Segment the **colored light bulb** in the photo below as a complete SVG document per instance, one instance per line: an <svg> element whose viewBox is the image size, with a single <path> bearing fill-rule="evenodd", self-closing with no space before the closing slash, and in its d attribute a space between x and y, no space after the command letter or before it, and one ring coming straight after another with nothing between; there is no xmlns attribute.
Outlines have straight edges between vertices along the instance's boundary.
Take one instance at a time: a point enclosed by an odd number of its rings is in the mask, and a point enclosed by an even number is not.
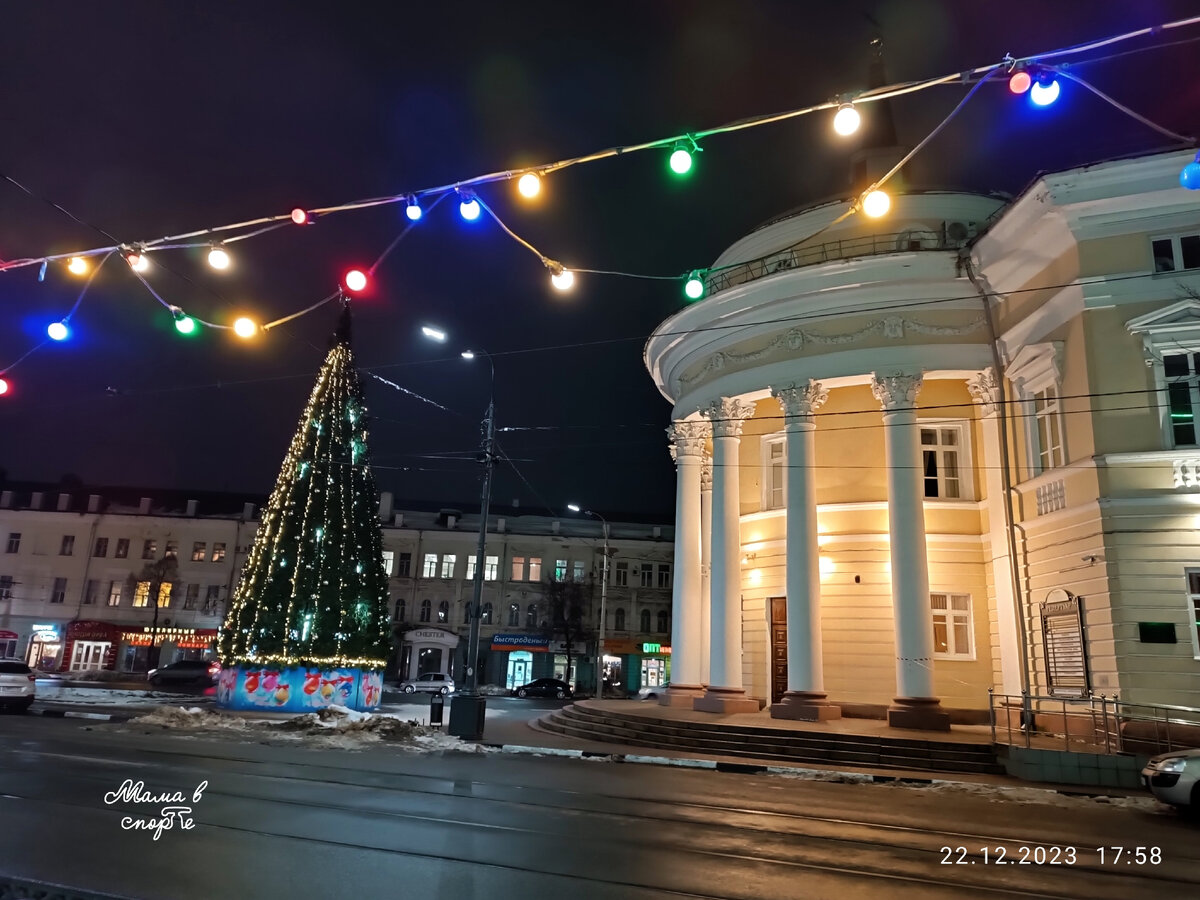
<svg viewBox="0 0 1200 900"><path fill-rule="evenodd" d="M8 382L4 379L0 377L0 395L8 394L9 386Z"/></svg>
<svg viewBox="0 0 1200 900"><path fill-rule="evenodd" d="M694 271L689 276L684 286L684 290L685 296L692 300L700 299L703 295L705 290L705 285L698 271Z"/></svg>
<svg viewBox="0 0 1200 900"><path fill-rule="evenodd" d="M1185 189L1194 190L1200 190L1200 152L1198 152L1193 162L1185 165L1180 174L1180 183Z"/></svg>
<svg viewBox="0 0 1200 900"><path fill-rule="evenodd" d="M409 220L414 222L420 220L424 213L415 196L409 196L406 205L406 215Z"/></svg>
<svg viewBox="0 0 1200 900"><path fill-rule="evenodd" d="M518 182L518 190L521 195L527 198L533 198L539 194L541 182L540 178L536 173L531 172L523 174Z"/></svg>
<svg viewBox="0 0 1200 900"><path fill-rule="evenodd" d="M368 280L366 275L362 270L352 269L347 272L344 278L344 284L347 289L353 292L359 292L365 289Z"/></svg>
<svg viewBox="0 0 1200 900"><path fill-rule="evenodd" d="M310 224L311 220L307 212L301 208L294 208L291 213L291 219L295 224L300 225Z"/></svg>
<svg viewBox="0 0 1200 900"><path fill-rule="evenodd" d="M194 333L196 328L195 320L181 311L175 315L175 327L181 334L188 335Z"/></svg>
<svg viewBox="0 0 1200 900"><path fill-rule="evenodd" d="M692 153L681 143L676 145L669 158L669 165L672 171L679 175L687 174L691 169L693 165L693 160Z"/></svg>
<svg viewBox="0 0 1200 900"><path fill-rule="evenodd" d="M881 190L873 190L863 198L862 207L863 212L868 216L874 218L880 217L887 213L890 207L890 199L887 193Z"/></svg>
<svg viewBox="0 0 1200 900"><path fill-rule="evenodd" d="M1015 94L1022 94L1029 90L1032 83L1032 79L1029 73L1022 69L1014 71L1010 77L1008 85L1011 92Z"/></svg>
<svg viewBox="0 0 1200 900"><path fill-rule="evenodd" d="M236 320L233 326L233 330L239 337L246 338L252 337L258 330L256 323L248 317L241 317Z"/></svg>
<svg viewBox="0 0 1200 900"><path fill-rule="evenodd" d="M50 324L47 329L47 334L52 340L59 341L65 340L70 334L68 327L64 321L57 321Z"/></svg>
<svg viewBox="0 0 1200 900"><path fill-rule="evenodd" d="M1055 103L1061 90L1059 84L1052 74L1039 75L1038 80L1030 87L1030 99L1032 103L1040 107L1045 107Z"/></svg>
<svg viewBox="0 0 1200 900"><path fill-rule="evenodd" d="M87 260L82 257L73 257L69 260L67 268L70 273L80 276L86 274L89 270L89 265Z"/></svg>
<svg viewBox="0 0 1200 900"><path fill-rule="evenodd" d="M134 251L127 254L126 259L131 268L137 272L145 272L149 266L149 262L146 254Z"/></svg>
<svg viewBox="0 0 1200 900"><path fill-rule="evenodd" d="M469 195L463 195L459 209L461 217L468 221L474 221L479 217L481 209L478 200Z"/></svg>

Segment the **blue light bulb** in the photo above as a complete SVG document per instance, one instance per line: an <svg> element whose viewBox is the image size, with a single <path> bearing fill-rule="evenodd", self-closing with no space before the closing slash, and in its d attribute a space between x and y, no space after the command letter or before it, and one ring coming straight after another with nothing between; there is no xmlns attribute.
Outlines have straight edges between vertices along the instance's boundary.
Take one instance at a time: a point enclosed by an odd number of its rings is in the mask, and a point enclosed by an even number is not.
<svg viewBox="0 0 1200 900"><path fill-rule="evenodd" d="M480 206L478 201L472 197L468 198L464 198L460 203L460 214L462 218L468 221L474 221L480 216Z"/></svg>
<svg viewBox="0 0 1200 900"><path fill-rule="evenodd" d="M1033 104L1043 107L1053 104L1059 96L1060 88L1058 81L1052 77L1047 78L1043 76L1030 87L1030 98Z"/></svg>
<svg viewBox="0 0 1200 900"><path fill-rule="evenodd" d="M1185 189L1194 190L1200 190L1200 152L1198 152L1194 161L1184 166L1180 175L1180 183Z"/></svg>
<svg viewBox="0 0 1200 900"><path fill-rule="evenodd" d="M47 333L50 338L56 341L64 341L69 335L69 329L64 321L58 321L50 324L47 329Z"/></svg>
<svg viewBox="0 0 1200 900"><path fill-rule="evenodd" d="M411 221L418 221L422 216L423 212L415 197L410 197L406 207L406 216Z"/></svg>

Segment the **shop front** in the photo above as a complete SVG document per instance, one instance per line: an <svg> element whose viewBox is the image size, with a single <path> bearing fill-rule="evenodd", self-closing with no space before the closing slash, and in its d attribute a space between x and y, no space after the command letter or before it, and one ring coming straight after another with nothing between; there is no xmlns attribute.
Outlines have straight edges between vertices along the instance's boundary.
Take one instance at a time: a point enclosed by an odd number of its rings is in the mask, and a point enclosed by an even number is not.
<svg viewBox="0 0 1200 900"><path fill-rule="evenodd" d="M640 682L638 687L661 687L669 682L670 659L671 647L657 643L643 642L641 646L640 663Z"/></svg>
<svg viewBox="0 0 1200 900"><path fill-rule="evenodd" d="M19 636L16 631L6 630L0 630L0 659L9 658L16 658Z"/></svg>
<svg viewBox="0 0 1200 900"><path fill-rule="evenodd" d="M550 648L549 639L538 635L514 633L493 635L490 647L492 653L506 653L506 660L503 666L497 666L495 670L505 672L503 685L511 690L547 674L546 655Z"/></svg>
<svg viewBox="0 0 1200 900"><path fill-rule="evenodd" d="M119 656L122 672L143 672L184 659L201 659L211 655L218 634L217 629L202 629L192 628L142 626L136 629L125 628L121 633L122 643Z"/></svg>
<svg viewBox="0 0 1200 900"><path fill-rule="evenodd" d="M56 623L33 623L30 627L32 633L25 658L27 664L43 671L54 671L59 668L62 660L64 624Z"/></svg>
<svg viewBox="0 0 1200 900"><path fill-rule="evenodd" d="M65 632L63 659L68 671L73 672L104 670L112 670L116 668L117 650L122 638L121 626L111 623L85 620L68 623Z"/></svg>
<svg viewBox="0 0 1200 900"><path fill-rule="evenodd" d="M416 628L406 632L401 636L400 663L397 675L399 681L415 679L424 674L435 673L443 673L458 677L452 670L455 650L459 643L459 636L453 632L438 628Z"/></svg>
<svg viewBox="0 0 1200 900"><path fill-rule="evenodd" d="M637 642L627 639L606 639L604 643L604 660L605 678L612 687L632 693L643 687L656 687L669 683L671 647L651 642Z"/></svg>

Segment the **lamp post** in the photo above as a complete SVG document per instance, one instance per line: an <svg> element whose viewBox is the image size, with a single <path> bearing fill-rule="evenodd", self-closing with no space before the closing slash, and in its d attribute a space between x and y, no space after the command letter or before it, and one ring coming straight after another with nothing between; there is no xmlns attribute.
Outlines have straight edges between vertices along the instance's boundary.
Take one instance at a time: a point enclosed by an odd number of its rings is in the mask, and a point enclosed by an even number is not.
<svg viewBox="0 0 1200 900"><path fill-rule="evenodd" d="M568 509L599 519L602 523L603 535L603 555L600 617L596 653L596 695L597 699L603 699L603 649L606 619L606 606L608 579L608 571L610 554L609 547L609 526L607 521L602 515L590 510L582 510L578 505L569 504Z"/></svg>

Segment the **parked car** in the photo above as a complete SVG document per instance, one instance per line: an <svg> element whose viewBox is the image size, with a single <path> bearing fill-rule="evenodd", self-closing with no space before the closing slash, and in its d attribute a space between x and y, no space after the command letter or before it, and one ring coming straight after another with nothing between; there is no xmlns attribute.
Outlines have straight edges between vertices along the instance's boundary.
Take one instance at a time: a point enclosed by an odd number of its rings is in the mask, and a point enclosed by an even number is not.
<svg viewBox="0 0 1200 900"><path fill-rule="evenodd" d="M1200 749L1188 749L1161 754L1150 759L1142 771L1143 784L1158 800L1187 810L1193 813L1200 813Z"/></svg>
<svg viewBox="0 0 1200 900"><path fill-rule="evenodd" d="M21 712L28 710L35 698L35 686L36 676L28 665L20 659L0 659L0 708L9 709L16 709Z"/></svg>
<svg viewBox="0 0 1200 900"><path fill-rule="evenodd" d="M561 680L549 678L541 678L513 689L512 693L518 697L541 697L572 698L573 694L569 685Z"/></svg>
<svg viewBox="0 0 1200 900"><path fill-rule="evenodd" d="M220 663L214 660L202 659L180 660L163 667L150 670L147 674L147 679L152 686L157 687L207 686L215 683L218 679L221 669Z"/></svg>
<svg viewBox="0 0 1200 900"><path fill-rule="evenodd" d="M654 700L664 694L669 687L669 683L656 686L644 686L640 688L637 694L637 699L642 700Z"/></svg>
<svg viewBox="0 0 1200 900"><path fill-rule="evenodd" d="M449 675L442 673L427 673L401 683L400 688L404 693L424 692L446 694L452 693L455 689L454 681Z"/></svg>

